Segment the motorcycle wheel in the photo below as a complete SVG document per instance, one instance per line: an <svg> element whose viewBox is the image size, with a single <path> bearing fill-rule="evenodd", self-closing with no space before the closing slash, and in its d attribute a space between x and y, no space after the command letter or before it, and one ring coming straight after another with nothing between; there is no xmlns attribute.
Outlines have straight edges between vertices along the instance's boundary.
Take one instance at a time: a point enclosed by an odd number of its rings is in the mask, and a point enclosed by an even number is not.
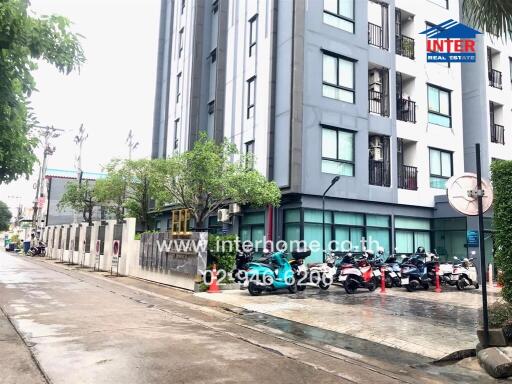
<svg viewBox="0 0 512 384"><path fill-rule="evenodd" d="M457 282L457 288L459 291L463 291L465 289L466 285L465 281L463 280L465 279L459 279Z"/></svg>
<svg viewBox="0 0 512 384"><path fill-rule="evenodd" d="M393 286L393 278L392 280L391 276L387 275L385 278L385 287L388 288L392 288Z"/></svg>
<svg viewBox="0 0 512 384"><path fill-rule="evenodd" d="M346 280L344 284L344 288L347 294L352 294L356 293L358 286L359 286L358 282L350 278Z"/></svg>
<svg viewBox="0 0 512 384"><path fill-rule="evenodd" d="M320 281L318 285L320 289L325 290L329 289L330 286L332 282L331 280L326 280L328 281L323 282L325 281Z"/></svg>
<svg viewBox="0 0 512 384"><path fill-rule="evenodd" d="M293 294L297 292L298 288L297 284L294 282L293 284L288 286L288 291ZM305 289L305 286L304 287Z"/></svg>
<svg viewBox="0 0 512 384"><path fill-rule="evenodd" d="M479 289L479 283L475 283L474 286L475 289Z"/></svg>
<svg viewBox="0 0 512 384"><path fill-rule="evenodd" d="M401 284L401 280L399 278L395 278L393 281L393 285L396 287L400 287L402 286Z"/></svg>
<svg viewBox="0 0 512 384"><path fill-rule="evenodd" d="M423 290L428 290L429 288L429 284L428 282L424 282L422 285Z"/></svg>
<svg viewBox="0 0 512 384"><path fill-rule="evenodd" d="M368 288L369 292L371 292L376 291L374 290L378 287L377 286L375 279L373 279L371 280L367 283L367 290Z"/></svg>
<svg viewBox="0 0 512 384"><path fill-rule="evenodd" d="M259 296L262 292L262 288L259 287L256 283L252 282L250 282L248 288L248 290L251 296Z"/></svg>
<svg viewBox="0 0 512 384"><path fill-rule="evenodd" d="M416 280L412 280L412 282L411 280L407 286L406 284L406 288L408 292L412 292L419 288L419 282Z"/></svg>

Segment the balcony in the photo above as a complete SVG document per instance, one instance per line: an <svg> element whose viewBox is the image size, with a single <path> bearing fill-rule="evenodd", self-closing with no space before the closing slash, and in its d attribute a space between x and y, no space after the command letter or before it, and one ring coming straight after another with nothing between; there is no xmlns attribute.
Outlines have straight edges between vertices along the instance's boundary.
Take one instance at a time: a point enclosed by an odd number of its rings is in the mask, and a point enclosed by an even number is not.
<svg viewBox="0 0 512 384"><path fill-rule="evenodd" d="M418 190L417 177L417 168L412 166L402 165L398 169L398 188L402 189L411 190Z"/></svg>
<svg viewBox="0 0 512 384"><path fill-rule="evenodd" d="M390 170L389 163L383 161L373 160L369 159L369 184L379 186L390 187Z"/></svg>
<svg viewBox="0 0 512 384"><path fill-rule="evenodd" d="M494 69L490 69L488 73L489 83L490 86L495 88L502 89L502 74L501 72Z"/></svg>
<svg viewBox="0 0 512 384"><path fill-rule="evenodd" d="M381 115L382 116L389 116L389 112L387 106L387 99L381 92L373 90L369 90L368 98L369 102L369 112Z"/></svg>
<svg viewBox="0 0 512 384"><path fill-rule="evenodd" d="M491 124L491 142L504 145L505 144L504 133L504 126L497 124Z"/></svg>
<svg viewBox="0 0 512 384"><path fill-rule="evenodd" d="M397 54L411 59L414 60L415 44L415 43L414 39L406 36L401 35L397 35L396 38L396 52Z"/></svg>
<svg viewBox="0 0 512 384"><path fill-rule="evenodd" d="M381 26L368 22L368 44L369 44L382 49L388 49L388 45L386 39L384 38L384 34Z"/></svg>
<svg viewBox="0 0 512 384"><path fill-rule="evenodd" d="M397 100L397 120L408 122L416 123L416 106L414 101L410 100L410 98L406 99L402 98Z"/></svg>

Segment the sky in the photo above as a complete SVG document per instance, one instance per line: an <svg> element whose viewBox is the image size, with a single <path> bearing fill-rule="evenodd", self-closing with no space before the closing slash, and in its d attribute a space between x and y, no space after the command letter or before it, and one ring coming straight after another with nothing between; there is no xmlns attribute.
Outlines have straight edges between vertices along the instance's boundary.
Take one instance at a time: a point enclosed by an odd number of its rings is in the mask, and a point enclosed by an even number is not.
<svg viewBox="0 0 512 384"><path fill-rule="evenodd" d="M150 156L156 74L160 0L31 0L31 10L38 15L58 14L68 17L73 23L72 30L84 36L82 43L87 61L78 73L63 75L49 65L42 63L34 74L38 90L31 96L31 105L41 125L50 125L65 130L61 136L53 141L57 151L49 159L48 168L73 170L77 148L72 140L83 123L89 136L84 143L82 155L82 170L90 172L100 172L110 159L118 157L127 157L128 151L126 140L130 128L139 144L133 155L134 159ZM40 167L36 163L32 178L20 180L7 185L0 185L0 200L6 202L13 213L16 205L32 206L35 195L34 185Z"/></svg>

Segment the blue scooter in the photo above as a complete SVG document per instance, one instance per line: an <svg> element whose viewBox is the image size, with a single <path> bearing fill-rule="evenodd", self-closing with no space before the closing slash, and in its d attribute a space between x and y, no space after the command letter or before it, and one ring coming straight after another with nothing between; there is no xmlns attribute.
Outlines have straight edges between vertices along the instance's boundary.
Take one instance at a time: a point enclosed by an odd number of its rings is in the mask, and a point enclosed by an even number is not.
<svg viewBox="0 0 512 384"><path fill-rule="evenodd" d="M284 252L276 252L269 256L266 263L258 262L252 262L247 265L248 269L247 273L248 289L249 293L253 296L260 295L264 290L272 291L280 289L287 289L291 293L295 293L297 290L297 281L295 273Z"/></svg>

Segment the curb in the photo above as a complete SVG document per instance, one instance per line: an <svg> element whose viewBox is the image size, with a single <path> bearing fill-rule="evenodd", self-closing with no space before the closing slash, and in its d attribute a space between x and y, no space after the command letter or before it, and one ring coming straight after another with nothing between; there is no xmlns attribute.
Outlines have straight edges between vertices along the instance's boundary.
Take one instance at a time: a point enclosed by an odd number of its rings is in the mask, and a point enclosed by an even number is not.
<svg viewBox="0 0 512 384"><path fill-rule="evenodd" d="M469 357L474 357L478 354L477 353L475 349L463 349L465 350L461 350L453 352L441 358L432 362L433 365L440 365L449 363L453 363Z"/></svg>

